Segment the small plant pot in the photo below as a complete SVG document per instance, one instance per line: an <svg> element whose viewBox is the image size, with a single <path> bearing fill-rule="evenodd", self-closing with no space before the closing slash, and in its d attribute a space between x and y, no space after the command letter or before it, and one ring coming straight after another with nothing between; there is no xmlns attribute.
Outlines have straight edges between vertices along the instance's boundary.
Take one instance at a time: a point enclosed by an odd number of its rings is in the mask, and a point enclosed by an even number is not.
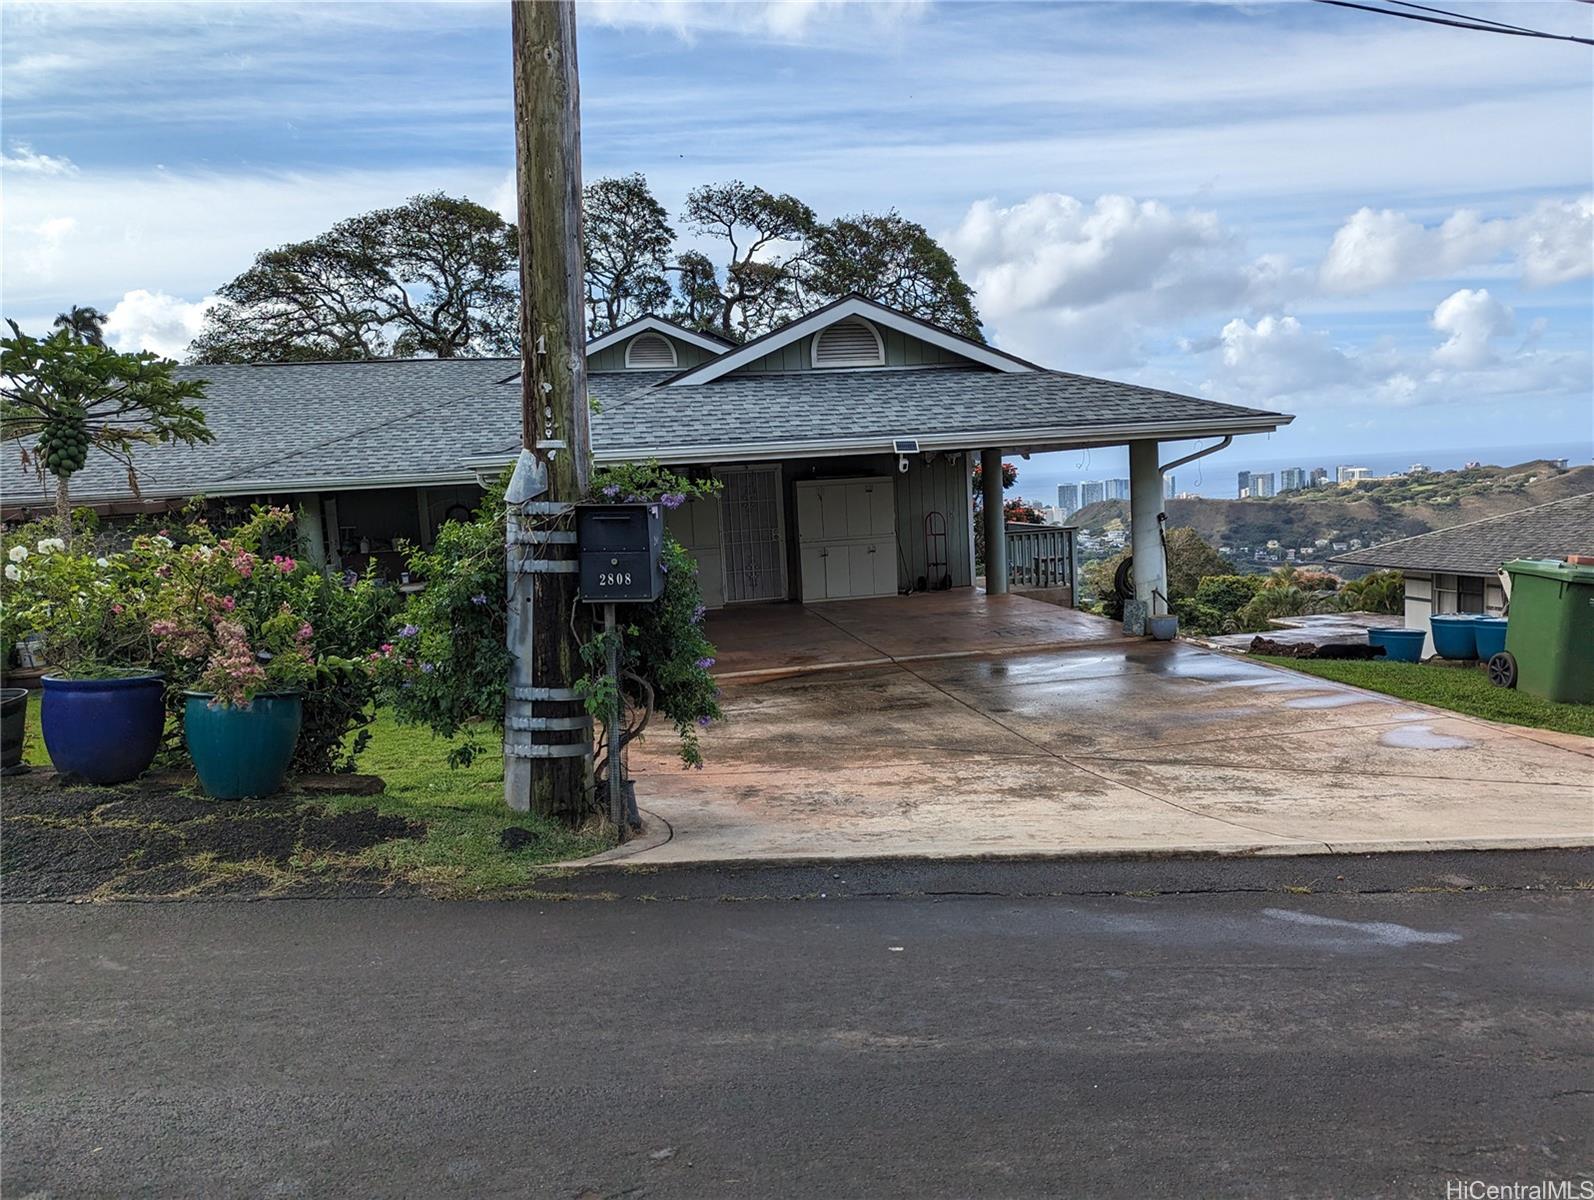
<svg viewBox="0 0 1594 1200"><path fill-rule="evenodd" d="M302 725L302 698L295 694L257 695L248 707L214 705L212 694L187 691L184 712L185 740L203 790L213 798L228 800L272 795L281 789Z"/></svg>
<svg viewBox="0 0 1594 1200"><path fill-rule="evenodd" d="M1483 616L1474 619L1474 638L1477 658L1485 664L1495 656L1504 652L1508 623L1505 617Z"/></svg>
<svg viewBox="0 0 1594 1200"><path fill-rule="evenodd" d="M1174 615L1157 615L1146 618L1147 631L1154 640L1163 641L1171 641L1178 635L1178 617Z"/></svg>
<svg viewBox="0 0 1594 1200"><path fill-rule="evenodd" d="M165 722L163 675L153 672L129 677L76 680L47 674L42 680L41 727L46 748L56 771L102 786L131 781L148 769L158 749Z"/></svg>
<svg viewBox="0 0 1594 1200"><path fill-rule="evenodd" d="M1384 647L1386 661L1392 661L1416 663L1420 661L1427 635L1425 630L1417 629L1390 628L1375 628L1368 631L1368 645Z"/></svg>
<svg viewBox="0 0 1594 1200"><path fill-rule="evenodd" d="M0 688L0 770L10 773L21 767L25 742L28 689L17 687Z"/></svg>

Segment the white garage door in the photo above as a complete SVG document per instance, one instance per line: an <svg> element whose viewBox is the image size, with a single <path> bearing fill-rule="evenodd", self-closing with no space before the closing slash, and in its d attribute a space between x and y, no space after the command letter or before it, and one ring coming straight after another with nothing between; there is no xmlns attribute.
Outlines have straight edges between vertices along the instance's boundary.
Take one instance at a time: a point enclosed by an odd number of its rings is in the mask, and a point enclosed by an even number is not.
<svg viewBox="0 0 1594 1200"><path fill-rule="evenodd" d="M807 602L897 594L898 586L894 494L894 482L887 477L822 481L805 481L796 485L803 601Z"/></svg>

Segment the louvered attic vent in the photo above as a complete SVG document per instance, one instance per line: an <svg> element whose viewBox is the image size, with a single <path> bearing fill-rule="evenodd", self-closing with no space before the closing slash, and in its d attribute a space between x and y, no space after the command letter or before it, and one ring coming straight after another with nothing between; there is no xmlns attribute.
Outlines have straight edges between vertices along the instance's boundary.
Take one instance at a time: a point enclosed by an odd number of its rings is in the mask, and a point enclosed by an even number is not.
<svg viewBox="0 0 1594 1200"><path fill-rule="evenodd" d="M812 360L813 367L863 367L884 365L883 343L875 327L863 318L851 317L837 322L820 331L814 338Z"/></svg>
<svg viewBox="0 0 1594 1200"><path fill-rule="evenodd" d="M626 353L626 367L636 369L670 369L677 366L677 358L673 344L667 338L655 333L645 333L634 338L628 343Z"/></svg>

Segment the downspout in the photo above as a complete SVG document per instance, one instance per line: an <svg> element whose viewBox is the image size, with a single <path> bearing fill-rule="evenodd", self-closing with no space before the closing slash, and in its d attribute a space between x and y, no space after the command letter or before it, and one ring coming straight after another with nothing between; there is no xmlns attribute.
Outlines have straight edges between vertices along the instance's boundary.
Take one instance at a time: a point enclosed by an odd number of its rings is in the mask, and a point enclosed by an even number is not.
<svg viewBox="0 0 1594 1200"><path fill-rule="evenodd" d="M1167 463L1163 464L1159 467L1159 473L1163 474L1188 463L1221 451L1231 445L1234 439L1234 435L1226 435L1217 443Z"/></svg>

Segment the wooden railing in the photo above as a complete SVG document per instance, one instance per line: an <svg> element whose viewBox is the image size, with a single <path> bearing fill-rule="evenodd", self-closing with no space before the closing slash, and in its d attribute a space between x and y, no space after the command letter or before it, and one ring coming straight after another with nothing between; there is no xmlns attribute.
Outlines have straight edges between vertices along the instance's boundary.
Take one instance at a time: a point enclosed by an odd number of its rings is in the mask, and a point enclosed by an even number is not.
<svg viewBox="0 0 1594 1200"><path fill-rule="evenodd" d="M1010 588L1017 589L1074 588L1077 568L1075 529L1067 526L1008 524L1006 528Z"/></svg>

